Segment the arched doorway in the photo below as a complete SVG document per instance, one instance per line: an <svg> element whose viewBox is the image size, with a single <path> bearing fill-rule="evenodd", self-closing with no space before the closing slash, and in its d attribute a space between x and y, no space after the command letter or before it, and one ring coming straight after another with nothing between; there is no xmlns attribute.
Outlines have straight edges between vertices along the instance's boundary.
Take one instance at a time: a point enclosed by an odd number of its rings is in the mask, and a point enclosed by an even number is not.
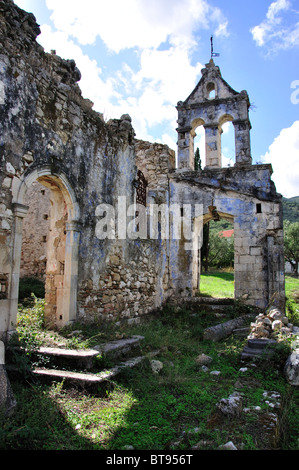
<svg viewBox="0 0 299 470"><path fill-rule="evenodd" d="M29 208L26 204L26 196L33 183L37 182L50 193L49 231L45 241L46 245L46 267L45 298L46 302L45 315L46 323L51 327L59 328L76 319L77 309L78 257L79 235L79 207L73 190L64 174L52 174L50 167L33 171L21 179L14 180L13 187L14 229L12 274L11 283L10 326L13 330L16 323L18 300L20 269L22 246L23 223Z"/></svg>

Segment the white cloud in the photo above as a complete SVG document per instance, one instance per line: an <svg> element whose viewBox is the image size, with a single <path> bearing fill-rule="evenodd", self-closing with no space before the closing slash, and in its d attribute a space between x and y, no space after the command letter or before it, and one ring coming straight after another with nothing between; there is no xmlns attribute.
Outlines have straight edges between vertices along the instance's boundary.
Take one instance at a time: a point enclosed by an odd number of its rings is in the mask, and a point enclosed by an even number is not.
<svg viewBox="0 0 299 470"><path fill-rule="evenodd" d="M198 41L198 34L203 29L213 31L216 36L228 36L228 22L220 9L209 4L208 0L87 0L45 0L54 26L45 25L41 26L42 34L37 38L47 51L55 49L60 56L66 59L74 59L82 75L80 85L83 96L93 101L95 110L103 113L105 118L118 118L125 113L131 114L137 138L148 140L158 140L152 136L154 126L163 126L160 134L166 136L171 143L176 140L177 115L176 106L177 102L186 98L195 86L200 77L200 72L203 66L199 61L192 63L192 54ZM110 58L118 68L112 75L107 68L104 75L102 69L105 65L105 57L99 57L100 65L83 53L82 46L94 45L97 38L101 38L107 47ZM118 53L126 49L130 49L136 51L137 65L133 67L125 63L116 64L119 59ZM36 1L37 0L15 0L20 3Z"/></svg>
<svg viewBox="0 0 299 470"><path fill-rule="evenodd" d="M79 84L84 97L91 99L94 103L94 109L104 113L105 118L119 118L122 114L127 113L131 115L137 137L146 140L155 140L148 129L154 126L164 124L175 131L177 117L176 104L180 99L185 99L195 85L202 67L201 62L192 67L188 53L184 48L172 48L166 51L144 50L140 57L140 69L136 72L126 64L122 64L120 70L113 76L104 80L102 76L102 71L95 60L91 60L73 40L69 39L67 33L59 31L53 31L51 27L47 25L41 27L42 33L38 40L47 52L53 49L64 58L74 59L82 74L82 78Z"/></svg>
<svg viewBox="0 0 299 470"><path fill-rule="evenodd" d="M58 30L64 31L78 40L81 45L93 44L99 35L109 49L117 53L122 49L135 47L144 48L156 48L168 40L174 45L192 47L195 43L193 35L196 28L211 28L214 22L218 34L227 35L226 19L218 8L210 6L206 0L117 0L69 0L46 0L47 7L52 11L51 18Z"/></svg>
<svg viewBox="0 0 299 470"><path fill-rule="evenodd" d="M78 68L82 74L82 78L79 83L83 96L93 101L96 109L104 114L110 110L110 99L114 98L119 99L120 95L116 91L113 84L113 80L109 79L105 81L101 78L102 71L95 60L91 60L88 56L83 53L81 48L68 38L68 36L65 32L57 31L53 31L50 26L44 24L41 28L42 33L38 40L48 53L51 49L56 50L57 54L66 59L74 59Z"/></svg>
<svg viewBox="0 0 299 470"><path fill-rule="evenodd" d="M292 3L288 0L276 0L270 4L265 18L261 23L250 30L255 41L258 46L267 46L271 52L275 52L281 49L288 49L295 46L299 46L299 21L295 23L294 19L299 17L299 12L292 9ZM291 13L291 23L289 18L287 18L287 13Z"/></svg>
<svg viewBox="0 0 299 470"><path fill-rule="evenodd" d="M293 197L299 195L299 121L296 121L288 128L283 129L270 146L268 151L262 158L263 162L272 164L274 172L272 178L276 185L276 190L285 197Z"/></svg>
<svg viewBox="0 0 299 470"><path fill-rule="evenodd" d="M132 76L132 83L136 88L142 92L139 103L143 112L146 116L147 121L150 126L160 124L165 120L172 122L175 130L177 116L177 112L175 107L178 101L186 99L190 92L195 86L201 70L204 67L199 62L193 66L191 63L188 51L183 48L173 47L165 51L149 50L144 50L141 55L140 65L140 69L136 74Z"/></svg>

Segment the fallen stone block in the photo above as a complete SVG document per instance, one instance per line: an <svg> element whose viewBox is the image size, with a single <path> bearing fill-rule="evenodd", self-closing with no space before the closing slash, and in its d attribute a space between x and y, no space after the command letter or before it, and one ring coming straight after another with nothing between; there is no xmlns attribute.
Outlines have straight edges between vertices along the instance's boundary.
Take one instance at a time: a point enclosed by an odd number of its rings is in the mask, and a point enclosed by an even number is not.
<svg viewBox="0 0 299 470"><path fill-rule="evenodd" d="M248 316L242 316L224 323L219 324L215 326L207 328L204 332L203 337L204 340L218 341L227 337L232 334L232 333L235 329L240 327L247 323L248 321Z"/></svg>

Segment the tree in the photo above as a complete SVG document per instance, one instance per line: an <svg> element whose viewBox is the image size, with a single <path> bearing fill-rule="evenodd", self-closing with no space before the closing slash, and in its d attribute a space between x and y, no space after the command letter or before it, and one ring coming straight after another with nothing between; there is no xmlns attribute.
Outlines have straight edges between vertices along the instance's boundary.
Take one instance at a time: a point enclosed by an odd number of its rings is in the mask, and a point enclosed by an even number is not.
<svg viewBox="0 0 299 470"><path fill-rule="evenodd" d="M197 148L195 153L194 160L194 165L195 171L198 171L202 169L201 166L201 161L199 148Z"/></svg>
<svg viewBox="0 0 299 470"><path fill-rule="evenodd" d="M285 258L291 265L296 277L298 277L299 250L299 222L292 223L289 221L284 222L284 252Z"/></svg>
<svg viewBox="0 0 299 470"><path fill-rule="evenodd" d="M226 238L222 236L218 229L214 228L212 231L209 222L204 227L203 237L202 256L202 264L205 272L207 272L210 266L218 268L225 267L233 266L234 260L234 237Z"/></svg>

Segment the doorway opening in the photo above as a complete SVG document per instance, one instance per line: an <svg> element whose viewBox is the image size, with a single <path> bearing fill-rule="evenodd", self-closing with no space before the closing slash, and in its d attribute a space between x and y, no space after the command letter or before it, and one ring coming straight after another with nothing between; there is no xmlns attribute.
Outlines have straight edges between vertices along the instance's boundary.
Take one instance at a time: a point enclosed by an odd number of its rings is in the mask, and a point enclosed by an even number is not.
<svg viewBox="0 0 299 470"><path fill-rule="evenodd" d="M24 202L29 208L26 216L23 221L22 234L22 249L20 273L19 297L21 301L22 287L27 280L31 280L32 289L35 295L41 283L44 283L45 313L45 319L47 326L54 327L62 321L63 317L64 285L66 233L66 225L68 218L66 203L61 191L55 182L45 177L39 181L35 181L28 190Z"/></svg>
<svg viewBox="0 0 299 470"><path fill-rule="evenodd" d="M14 267L13 278L17 281L13 283L12 296L19 301L19 296L24 288L24 279L33 279L33 293L38 296L35 291L37 285L42 284L44 288L45 310L45 326L52 329L58 329L75 320L77 311L78 256L79 236L78 220L79 216L78 206L75 201L74 194L65 177L52 175L48 170L36 170L21 182L15 195L15 229L14 252ZM14 302L14 308L10 313L12 322L16 324L17 309ZM26 290L25 294L30 296L30 291Z"/></svg>
<svg viewBox="0 0 299 470"><path fill-rule="evenodd" d="M199 257L199 266L200 274L198 277L199 281L198 288L199 294L219 298L235 298L234 283L234 258L235 254L234 243L234 221L232 216L218 213L216 207L212 206L208 209L210 209L212 216L208 215L204 216L203 235L202 237L203 241Z"/></svg>

